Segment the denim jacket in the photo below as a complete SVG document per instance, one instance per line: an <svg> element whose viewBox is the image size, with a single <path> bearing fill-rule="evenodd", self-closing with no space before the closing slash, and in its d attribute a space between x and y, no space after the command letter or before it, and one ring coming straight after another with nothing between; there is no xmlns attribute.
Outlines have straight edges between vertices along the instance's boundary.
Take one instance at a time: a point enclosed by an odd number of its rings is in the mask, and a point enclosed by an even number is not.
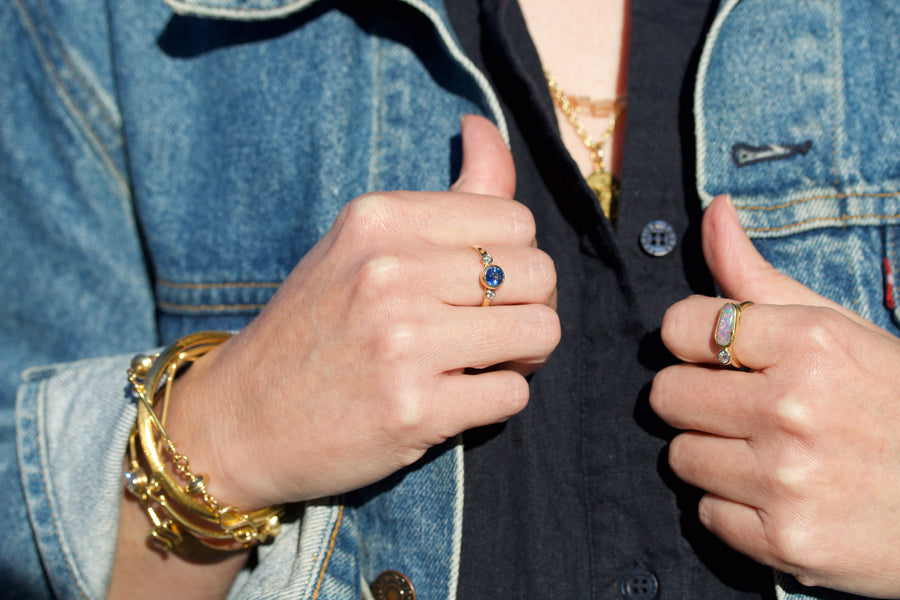
<svg viewBox="0 0 900 600"><path fill-rule="evenodd" d="M450 140L459 135L459 116L473 112L490 116L505 131L496 96L458 48L439 0L386 0L368 3L273 0L119 0L11 0L0 7L0 44L7 59L0 71L0 232L4 243L0 290L0 464L8 484L0 495L5 537L0 542L0 568L9 591L66 598L102 598L111 569L121 491L122 454L135 411L125 393L125 372L132 355L201 329L238 329L252 319L297 262L325 232L344 202L366 191L395 189L446 190L454 164ZM697 84L698 187L705 201L720 192L732 193L748 231L775 266L896 333L893 312L884 308L882 258L894 260L893 235L900 208L892 149L899 143L891 124L900 109L895 58L900 15L892 0L867 0L878 19L836 0L747 0L725 2L706 45ZM368 581L391 568L408 574L421 598L455 598L461 531L463 465L460 445L449 441L412 467L363 490L296 508L273 544L259 548L259 564L240 573L231 598L369 598ZM820 590L779 590L785 598L825 597Z"/></svg>

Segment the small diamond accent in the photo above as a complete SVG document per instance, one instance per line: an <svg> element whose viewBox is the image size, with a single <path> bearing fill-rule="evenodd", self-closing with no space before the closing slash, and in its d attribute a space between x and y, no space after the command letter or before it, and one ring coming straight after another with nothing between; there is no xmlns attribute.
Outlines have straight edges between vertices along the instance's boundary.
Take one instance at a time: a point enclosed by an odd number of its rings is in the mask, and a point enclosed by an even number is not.
<svg viewBox="0 0 900 600"><path fill-rule="evenodd" d="M731 361L731 355L730 350L726 348L720 351L717 356L718 362L723 365L728 365Z"/></svg>
<svg viewBox="0 0 900 600"><path fill-rule="evenodd" d="M487 289L489 290L485 290L485 296L488 300L492 300L495 298L496 294L494 290Z"/></svg>
<svg viewBox="0 0 900 600"><path fill-rule="evenodd" d="M488 254L484 254L482 257L482 262L486 265L490 264L494 261L492 256Z"/></svg>

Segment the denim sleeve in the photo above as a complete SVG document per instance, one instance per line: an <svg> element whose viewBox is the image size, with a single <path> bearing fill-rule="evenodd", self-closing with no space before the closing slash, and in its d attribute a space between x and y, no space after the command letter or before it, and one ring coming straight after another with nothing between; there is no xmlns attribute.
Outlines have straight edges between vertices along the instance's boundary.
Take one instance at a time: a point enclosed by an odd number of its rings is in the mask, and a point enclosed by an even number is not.
<svg viewBox="0 0 900 600"><path fill-rule="evenodd" d="M130 356L90 360L29 370L19 391L15 414L18 463L28 520L49 586L57 598L104 598L115 550L119 507L122 496L121 476L127 439L135 417L135 407L126 395L125 372L130 362ZM39 590L29 590L29 597L39 597ZM26 544L20 551L30 551Z"/></svg>
<svg viewBox="0 0 900 600"><path fill-rule="evenodd" d="M129 406L123 395L127 359L76 360L130 353L157 345L154 302L134 215L112 79L104 8L99 0L82 0L61 3L18 0L0 3L0 56L17 58L0 62L0 267L0 464L3 486L0 495L0 595L15 597L102 597L112 544L120 491L118 487ZM58 363L73 364L29 371L24 385L21 374L29 368Z"/></svg>

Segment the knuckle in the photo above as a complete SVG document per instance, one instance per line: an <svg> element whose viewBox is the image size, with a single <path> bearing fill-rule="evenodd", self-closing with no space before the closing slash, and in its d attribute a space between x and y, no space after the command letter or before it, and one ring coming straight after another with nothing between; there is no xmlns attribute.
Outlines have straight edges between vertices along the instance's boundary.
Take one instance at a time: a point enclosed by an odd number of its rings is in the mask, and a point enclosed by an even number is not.
<svg viewBox="0 0 900 600"><path fill-rule="evenodd" d="M542 340L544 346L548 351L552 351L559 343L561 339L561 324L559 316L557 312L551 308L544 305L535 305L536 313L534 320L534 324L536 339Z"/></svg>
<svg viewBox="0 0 900 600"><path fill-rule="evenodd" d="M504 420L512 417L526 408L530 398L530 388L527 379L523 375L509 371L508 377L495 395L496 408L495 409L498 416L498 420Z"/></svg>
<svg viewBox="0 0 900 600"><path fill-rule="evenodd" d="M405 432L419 428L425 420L425 406L420 393L414 387L403 387L393 393L388 411L389 427L395 431Z"/></svg>
<svg viewBox="0 0 900 600"><path fill-rule="evenodd" d="M666 414L668 404L669 392L672 388L671 382L675 373L675 367L669 367L661 370L654 376L652 382L648 400L651 407L657 414Z"/></svg>
<svg viewBox="0 0 900 600"><path fill-rule="evenodd" d="M357 197L344 206L339 215L339 219L342 224L342 229L354 238L371 236L375 233L385 230L391 221L399 201L397 192L372 192Z"/></svg>
<svg viewBox="0 0 900 600"><path fill-rule="evenodd" d="M687 439L684 435L678 435L671 440L668 450L668 459L669 465L676 474L683 473L688 459L687 446L688 448Z"/></svg>
<svg viewBox="0 0 900 600"><path fill-rule="evenodd" d="M380 328L377 338L376 351L386 369L390 369L395 375L404 378L410 377L414 374L409 371L415 366L415 357L418 337L416 329L412 324L402 321L391 321Z"/></svg>
<svg viewBox="0 0 900 600"><path fill-rule="evenodd" d="M665 311L660 328L660 334L663 342L668 348L670 341L678 339L682 336L684 328L684 321L683 317L684 307L684 303L691 299L680 301L672 305Z"/></svg>
<svg viewBox="0 0 900 600"><path fill-rule="evenodd" d="M391 255L376 255L364 259L358 268L356 283L357 290L368 296L380 296L394 289L401 275L402 265L399 257Z"/></svg>
<svg viewBox="0 0 900 600"><path fill-rule="evenodd" d="M819 361L832 357L843 347L843 339L840 328L840 322L835 311L828 309L816 309L799 323L802 332L798 337L802 352Z"/></svg>
<svg viewBox="0 0 900 600"><path fill-rule="evenodd" d="M818 428L816 421L817 412L806 395L802 395L792 391L781 394L770 403L768 422L771 423L781 431L789 433L793 437L805 438L815 433Z"/></svg>
<svg viewBox="0 0 900 600"><path fill-rule="evenodd" d="M513 378L509 386L508 406L511 414L516 414L526 407L530 398L530 387L525 377L518 376Z"/></svg>
<svg viewBox="0 0 900 600"><path fill-rule="evenodd" d="M770 536L770 546L773 558L780 564L790 565L792 572L808 574L816 560L819 552L819 545L814 534L809 527L802 523L792 515L787 522L779 523Z"/></svg>
<svg viewBox="0 0 900 600"><path fill-rule="evenodd" d="M790 498L796 498L802 495L804 490L809 488L809 484L812 478L811 470L808 466L798 462L791 462L793 463L779 465L773 471L771 475L773 483L775 487L781 495Z"/></svg>
<svg viewBox="0 0 900 600"><path fill-rule="evenodd" d="M542 291L543 295L549 299L552 295L557 285L557 274L553 260L546 252L538 251L536 258L529 263L530 267L530 279L538 290Z"/></svg>
<svg viewBox="0 0 900 600"><path fill-rule="evenodd" d="M515 234L523 239L532 240L535 238L537 229L535 219L533 213L525 205L518 202L512 202L511 207L506 214L506 222L510 232Z"/></svg>

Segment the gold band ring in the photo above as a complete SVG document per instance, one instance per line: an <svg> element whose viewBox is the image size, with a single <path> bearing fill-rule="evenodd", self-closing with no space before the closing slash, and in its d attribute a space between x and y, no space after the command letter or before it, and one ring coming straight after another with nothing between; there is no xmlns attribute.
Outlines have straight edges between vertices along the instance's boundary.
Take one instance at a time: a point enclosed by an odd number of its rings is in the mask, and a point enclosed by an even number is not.
<svg viewBox="0 0 900 600"><path fill-rule="evenodd" d="M480 255L483 267L479 279L481 285L484 293L482 307L489 306L495 297L497 288L502 284L505 278L505 274L502 268L493 263L493 257L485 251L484 247L478 246L472 246Z"/></svg>
<svg viewBox="0 0 900 600"><path fill-rule="evenodd" d="M741 314L744 308L753 304L753 302L746 301L739 304L727 303L720 310L713 333L714 342L721 348L717 355L717 361L724 366L732 366L739 369L743 366L736 357L732 347L739 331Z"/></svg>

